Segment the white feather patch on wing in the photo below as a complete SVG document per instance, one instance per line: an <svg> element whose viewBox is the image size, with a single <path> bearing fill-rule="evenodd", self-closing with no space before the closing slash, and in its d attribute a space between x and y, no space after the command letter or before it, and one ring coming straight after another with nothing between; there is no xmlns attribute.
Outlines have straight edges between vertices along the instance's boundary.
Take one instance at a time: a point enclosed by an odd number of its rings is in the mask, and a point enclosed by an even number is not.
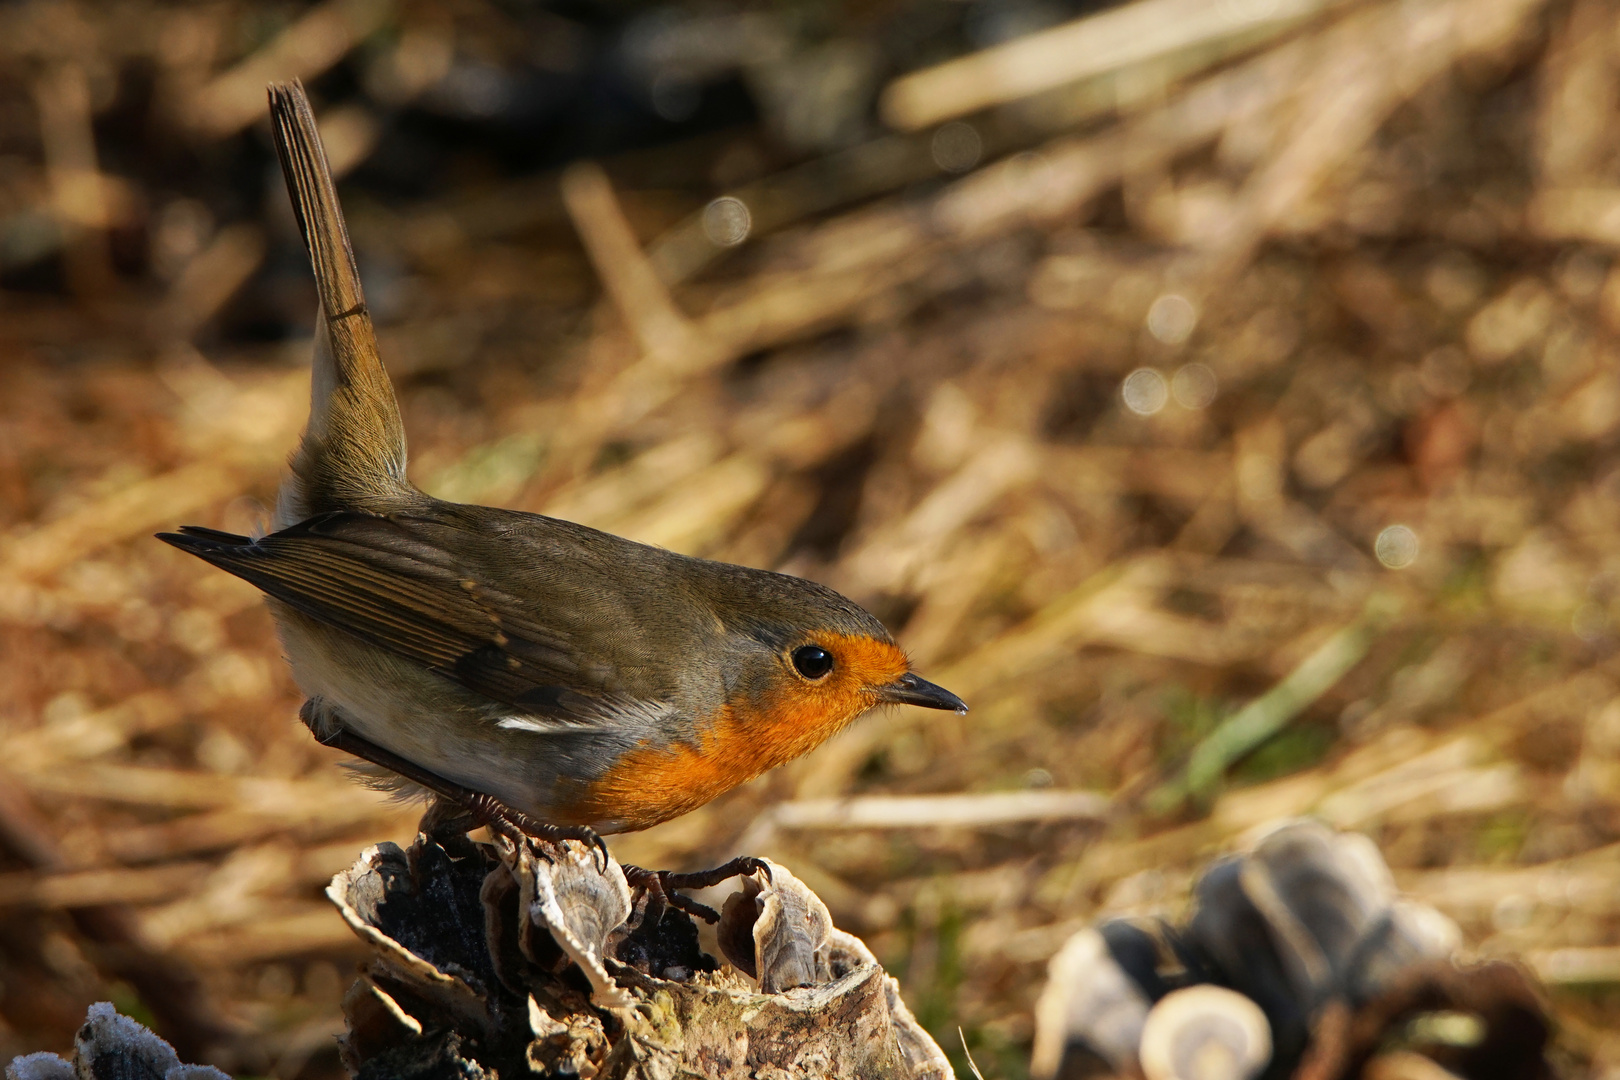
<svg viewBox="0 0 1620 1080"><path fill-rule="evenodd" d="M496 726L502 729L527 731L542 734L551 734L578 731L581 726L576 722L550 721L530 716L518 715L510 715L498 719Z"/></svg>
<svg viewBox="0 0 1620 1080"><path fill-rule="evenodd" d="M505 730L524 731L539 734L576 734L584 728L608 729L639 739L661 735L668 730L668 720L678 712L671 703L657 699L641 700L604 696L591 701L588 710L576 713L565 719L551 719L531 714L496 714L492 717L497 727Z"/></svg>

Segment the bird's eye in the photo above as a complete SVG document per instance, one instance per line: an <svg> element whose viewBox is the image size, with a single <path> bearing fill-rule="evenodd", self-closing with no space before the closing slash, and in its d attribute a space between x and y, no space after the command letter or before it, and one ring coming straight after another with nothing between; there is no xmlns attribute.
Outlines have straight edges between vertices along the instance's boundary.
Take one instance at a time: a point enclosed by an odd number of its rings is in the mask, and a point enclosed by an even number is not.
<svg viewBox="0 0 1620 1080"><path fill-rule="evenodd" d="M834 662L831 654L821 647L814 645L804 645L792 652L792 661L796 670L806 678L814 680L821 678L831 671Z"/></svg>

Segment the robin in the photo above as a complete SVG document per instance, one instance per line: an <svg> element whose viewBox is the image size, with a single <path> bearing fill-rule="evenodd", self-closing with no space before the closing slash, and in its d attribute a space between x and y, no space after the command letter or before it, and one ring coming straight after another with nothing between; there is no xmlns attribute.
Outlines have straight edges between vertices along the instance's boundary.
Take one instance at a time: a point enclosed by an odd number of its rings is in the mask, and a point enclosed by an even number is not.
<svg viewBox="0 0 1620 1080"><path fill-rule="evenodd" d="M833 590L796 577L689 557L546 516L443 501L418 491L406 478L406 442L399 410L381 360L327 163L303 89L296 83L269 88L277 151L320 292L309 421L277 499L273 532L255 539L193 526L159 538L253 584L265 593L305 703L301 715L317 737L457 803L492 824L548 840L583 839L603 849L598 835L639 830L691 811L728 790L810 751L874 705L905 704L966 712L960 698L910 672L908 659L878 619Z"/></svg>

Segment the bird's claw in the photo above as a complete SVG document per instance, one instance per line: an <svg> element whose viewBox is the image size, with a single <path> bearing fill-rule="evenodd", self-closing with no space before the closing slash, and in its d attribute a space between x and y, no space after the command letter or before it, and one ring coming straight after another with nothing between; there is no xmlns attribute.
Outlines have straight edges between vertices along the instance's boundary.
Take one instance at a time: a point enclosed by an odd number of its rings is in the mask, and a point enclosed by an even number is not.
<svg viewBox="0 0 1620 1080"><path fill-rule="evenodd" d="M587 826L558 826L540 822L514 811L511 816L519 820L502 819L502 823L511 827L519 836L551 844L560 848L569 840L585 844L594 857L599 872L605 874L612 859L603 837Z"/></svg>
<svg viewBox="0 0 1620 1080"><path fill-rule="evenodd" d="M741 856L713 869L688 873L649 870L629 865L624 866L626 877L632 887L644 889L650 896L649 915L655 910L652 905L673 907L711 924L719 922L720 914L710 907L681 894L678 890L710 887L733 877L744 877L763 872L768 880L771 876L769 864L753 856ZM661 918L662 913L659 909L655 918Z"/></svg>
<svg viewBox="0 0 1620 1080"><path fill-rule="evenodd" d="M567 827L556 827L560 839L578 841L587 845L597 857L599 872L605 874L612 859L604 839L594 830L587 826L569 826Z"/></svg>
<svg viewBox="0 0 1620 1080"><path fill-rule="evenodd" d="M580 841L593 851L599 872L606 874L611 858L604 840L595 830L583 825L561 826L539 821L488 796L478 793L466 801L466 805L492 828L514 842L520 842L525 839L541 841L560 847L568 840Z"/></svg>

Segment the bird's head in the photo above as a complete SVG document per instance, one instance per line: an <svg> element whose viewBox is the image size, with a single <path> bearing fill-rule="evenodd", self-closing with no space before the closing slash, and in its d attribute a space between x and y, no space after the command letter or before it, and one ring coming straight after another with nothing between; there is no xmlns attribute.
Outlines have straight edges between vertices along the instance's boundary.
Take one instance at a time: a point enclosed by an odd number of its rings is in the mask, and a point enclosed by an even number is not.
<svg viewBox="0 0 1620 1080"><path fill-rule="evenodd" d="M679 596L680 618L694 630L704 662L678 665L686 682L681 690L697 729L674 744L654 739L625 754L595 781L571 814L603 831L643 828L698 807L735 786L805 754L867 710L883 704L906 704L964 712L967 706L953 694L911 673L908 659L878 619L834 591L800 578L683 558L680 589L657 594L663 601Z"/></svg>
<svg viewBox="0 0 1620 1080"><path fill-rule="evenodd" d="M739 715L747 716L787 738L813 746L873 706L906 704L965 713L968 707L959 697L913 673L908 657L877 618L833 590L801 579L754 571L745 598L722 597L716 609L731 645L726 675L728 701Z"/></svg>

